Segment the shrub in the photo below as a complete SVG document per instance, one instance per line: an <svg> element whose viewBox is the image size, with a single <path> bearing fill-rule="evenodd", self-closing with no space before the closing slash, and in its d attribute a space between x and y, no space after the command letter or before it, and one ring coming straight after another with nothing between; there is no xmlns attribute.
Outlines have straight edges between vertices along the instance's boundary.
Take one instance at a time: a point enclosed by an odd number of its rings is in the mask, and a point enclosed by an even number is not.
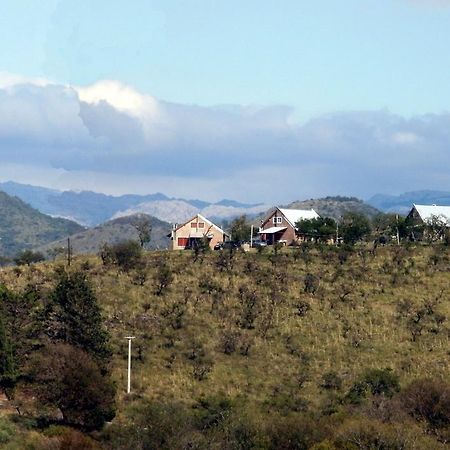
<svg viewBox="0 0 450 450"><path fill-rule="evenodd" d="M450 425L450 384L443 381L426 378L414 381L404 389L400 396L402 403L409 414L418 419L425 419L432 427L437 428L445 427Z"/></svg>
<svg viewBox="0 0 450 450"><path fill-rule="evenodd" d="M24 251L20 253L14 258L14 262L18 265L27 265L29 266L34 263L40 262L45 260L45 259L44 255L40 252L34 252L30 250L24 250Z"/></svg>
<svg viewBox="0 0 450 450"><path fill-rule="evenodd" d="M111 420L115 413L114 400L115 390L110 380L102 374L100 368L86 353L81 350L66 344L56 344L45 348L33 355L30 365L30 375L33 382L32 387L40 401L45 405L49 405L59 409L63 416L62 422L86 430L100 429L106 421Z"/></svg>
<svg viewBox="0 0 450 450"><path fill-rule="evenodd" d="M338 390L341 388L342 384L342 380L336 372L331 371L324 374L320 386L325 389L330 390Z"/></svg>
<svg viewBox="0 0 450 450"><path fill-rule="evenodd" d="M142 258L142 248L138 242L131 240L126 240L113 245L104 244L101 248L99 254L104 265L116 265L126 272L137 267L141 264Z"/></svg>
<svg viewBox="0 0 450 450"><path fill-rule="evenodd" d="M388 368L384 369L373 369L366 371L361 381L356 382L350 389L346 396L347 401L354 404L359 404L367 396L367 392L373 395L384 395L390 397L395 393L399 391L399 377Z"/></svg>

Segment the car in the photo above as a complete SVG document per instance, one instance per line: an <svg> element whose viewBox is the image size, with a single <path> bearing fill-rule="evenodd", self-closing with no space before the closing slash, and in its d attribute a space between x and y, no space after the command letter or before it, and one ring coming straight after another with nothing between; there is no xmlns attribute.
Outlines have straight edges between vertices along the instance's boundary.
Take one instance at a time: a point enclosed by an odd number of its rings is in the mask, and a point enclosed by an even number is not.
<svg viewBox="0 0 450 450"><path fill-rule="evenodd" d="M260 239L253 239L253 245L252 245L254 248L259 247L265 247L267 246L267 242Z"/></svg>
<svg viewBox="0 0 450 450"><path fill-rule="evenodd" d="M222 242L215 244L214 249L215 250L232 249L236 249L240 248L241 245L239 241L224 241L226 242Z"/></svg>

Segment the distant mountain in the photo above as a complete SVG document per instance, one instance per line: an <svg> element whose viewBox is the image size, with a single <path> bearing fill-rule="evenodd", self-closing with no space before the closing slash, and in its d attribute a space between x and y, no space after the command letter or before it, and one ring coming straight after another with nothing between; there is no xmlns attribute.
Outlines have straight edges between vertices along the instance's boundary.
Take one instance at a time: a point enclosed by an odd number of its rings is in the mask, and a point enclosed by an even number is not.
<svg viewBox="0 0 450 450"><path fill-rule="evenodd" d="M182 200L169 200L167 201L162 201L144 202L123 211L117 212L114 216L114 218L140 213L142 213L150 215L166 221L170 223L181 223L187 220L198 212L198 208Z"/></svg>
<svg viewBox="0 0 450 450"><path fill-rule="evenodd" d="M258 213L267 209L267 205L255 204L246 204L231 200L225 200L215 203L208 202L201 200L190 200L170 198L160 193L145 195L131 195L113 196L87 191L78 192L70 191L60 191L17 183L9 181L4 183L0 183L0 189L23 200L44 213L54 216L67 218L87 226L94 226L116 217L139 213L145 213L157 217L161 220L174 223L186 220L198 212L206 210L217 218L224 219L229 219L245 213L252 214Z"/></svg>
<svg viewBox="0 0 450 450"><path fill-rule="evenodd" d="M434 204L448 206L450 205L450 192L427 190L421 190L419 191L414 191L401 194L397 196L381 194L375 195L368 200L368 203L385 212L397 212L403 214L407 214L411 209L413 204Z"/></svg>
<svg viewBox="0 0 450 450"><path fill-rule="evenodd" d="M267 210L267 205L261 205L244 207L236 206L225 206L219 203L213 204L207 204L204 208L199 208L183 200L167 200L165 201L157 201L141 203L124 211L119 211L114 217L126 216L131 214L142 213L148 214L154 216L171 223L182 223L188 220L199 212L206 217L215 222L220 223L225 219L229 219L237 216L246 215L250 217ZM239 205L238 201L232 203Z"/></svg>
<svg viewBox="0 0 450 450"><path fill-rule="evenodd" d="M44 214L31 207L18 198L11 196L4 192L0 192L0 256L12 256L25 249L30 249L47 243L55 240L64 238L85 228L72 221L60 218L54 218Z"/></svg>
<svg viewBox="0 0 450 450"><path fill-rule="evenodd" d="M338 219L346 213L351 212L361 213L371 218L380 213L381 211L357 198L353 197L335 196L331 196L323 198L305 200L303 201L295 201L284 207L295 209L314 209L320 216Z"/></svg>
<svg viewBox="0 0 450 450"><path fill-rule="evenodd" d="M114 244L124 240L138 240L138 236L133 224L137 217L142 217L143 214L116 218L96 227L84 230L70 236L72 250L74 254L97 254L103 243ZM161 221L153 217L147 216L152 226L151 240L147 247L150 249L164 249L168 248L169 240L166 235L170 232L171 227L169 223ZM50 255L54 249L67 249L67 239L60 239L38 248L42 253Z"/></svg>

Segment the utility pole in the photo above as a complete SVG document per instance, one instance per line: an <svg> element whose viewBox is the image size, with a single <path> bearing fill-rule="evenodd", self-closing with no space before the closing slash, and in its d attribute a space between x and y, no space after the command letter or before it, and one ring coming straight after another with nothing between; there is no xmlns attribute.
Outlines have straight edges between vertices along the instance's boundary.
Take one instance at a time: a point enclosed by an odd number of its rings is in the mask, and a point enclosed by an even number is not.
<svg viewBox="0 0 450 450"><path fill-rule="evenodd" d="M128 367L127 386L127 393L128 395L131 391L131 345L132 340L136 338L133 336L128 336L124 338L127 339L128 339Z"/></svg>
<svg viewBox="0 0 450 450"><path fill-rule="evenodd" d="M250 248L253 248L253 239L254 227L252 223L251 228L251 233Z"/></svg>
<svg viewBox="0 0 450 450"><path fill-rule="evenodd" d="M396 218L396 233L397 241L397 245L400 245L400 238L399 233L398 220L399 218L397 213Z"/></svg>

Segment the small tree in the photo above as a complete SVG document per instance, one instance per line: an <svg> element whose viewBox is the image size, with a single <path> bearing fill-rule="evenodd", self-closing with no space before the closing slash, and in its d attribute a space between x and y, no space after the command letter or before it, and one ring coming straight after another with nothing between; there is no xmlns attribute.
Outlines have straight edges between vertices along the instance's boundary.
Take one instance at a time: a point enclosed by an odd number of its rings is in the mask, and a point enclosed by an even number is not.
<svg viewBox="0 0 450 450"><path fill-rule="evenodd" d="M249 241L251 234L251 225L247 221L246 215L242 215L231 222L230 229L231 236L233 240L238 241Z"/></svg>
<svg viewBox="0 0 450 450"><path fill-rule="evenodd" d="M24 251L20 253L14 258L14 262L18 265L26 265L30 266L31 264L43 261L45 259L44 255L40 252L35 252L31 250L24 250Z"/></svg>
<svg viewBox="0 0 450 450"><path fill-rule="evenodd" d="M0 388L7 389L13 387L15 383L17 373L16 372L13 351L12 347L11 342L7 334L4 322L3 317L0 316Z"/></svg>
<svg viewBox="0 0 450 450"><path fill-rule="evenodd" d="M101 429L104 423L112 419L115 414L114 398L115 392L114 386L108 377L102 374L101 370L94 360L85 352L67 344L57 344L45 348L34 354L31 360L29 375L34 383L32 387L35 391L39 400L44 404L58 408L61 412L63 417L62 422L88 431Z"/></svg>
<svg viewBox="0 0 450 450"><path fill-rule="evenodd" d="M371 229L369 221L365 215L358 213L352 212L344 215L343 220L341 227L341 234L343 238L345 243L352 245L361 240L370 233Z"/></svg>
<svg viewBox="0 0 450 450"><path fill-rule="evenodd" d="M301 220L296 223L297 233L301 236L311 238L315 241L326 241L333 238L336 234L336 222L331 218L327 218L317 217L319 218Z"/></svg>
<svg viewBox="0 0 450 450"><path fill-rule="evenodd" d="M53 291L51 296L54 304L54 314L50 314L53 318L54 327L53 331L57 339L82 349L100 360L105 361L110 354L108 346L108 335L103 325L100 309L93 291L83 272L68 273L61 269L57 274L57 284Z"/></svg>
<svg viewBox="0 0 450 450"><path fill-rule="evenodd" d="M138 267L142 261L142 248L138 242L131 240L126 240L113 245L104 244L101 248L99 253L104 265L111 265L115 264L125 271L127 272L132 269Z"/></svg>
<svg viewBox="0 0 450 450"><path fill-rule="evenodd" d="M133 227L137 230L139 241L141 248L143 248L151 241L151 237L152 227L149 217L144 215L138 215L132 223Z"/></svg>

